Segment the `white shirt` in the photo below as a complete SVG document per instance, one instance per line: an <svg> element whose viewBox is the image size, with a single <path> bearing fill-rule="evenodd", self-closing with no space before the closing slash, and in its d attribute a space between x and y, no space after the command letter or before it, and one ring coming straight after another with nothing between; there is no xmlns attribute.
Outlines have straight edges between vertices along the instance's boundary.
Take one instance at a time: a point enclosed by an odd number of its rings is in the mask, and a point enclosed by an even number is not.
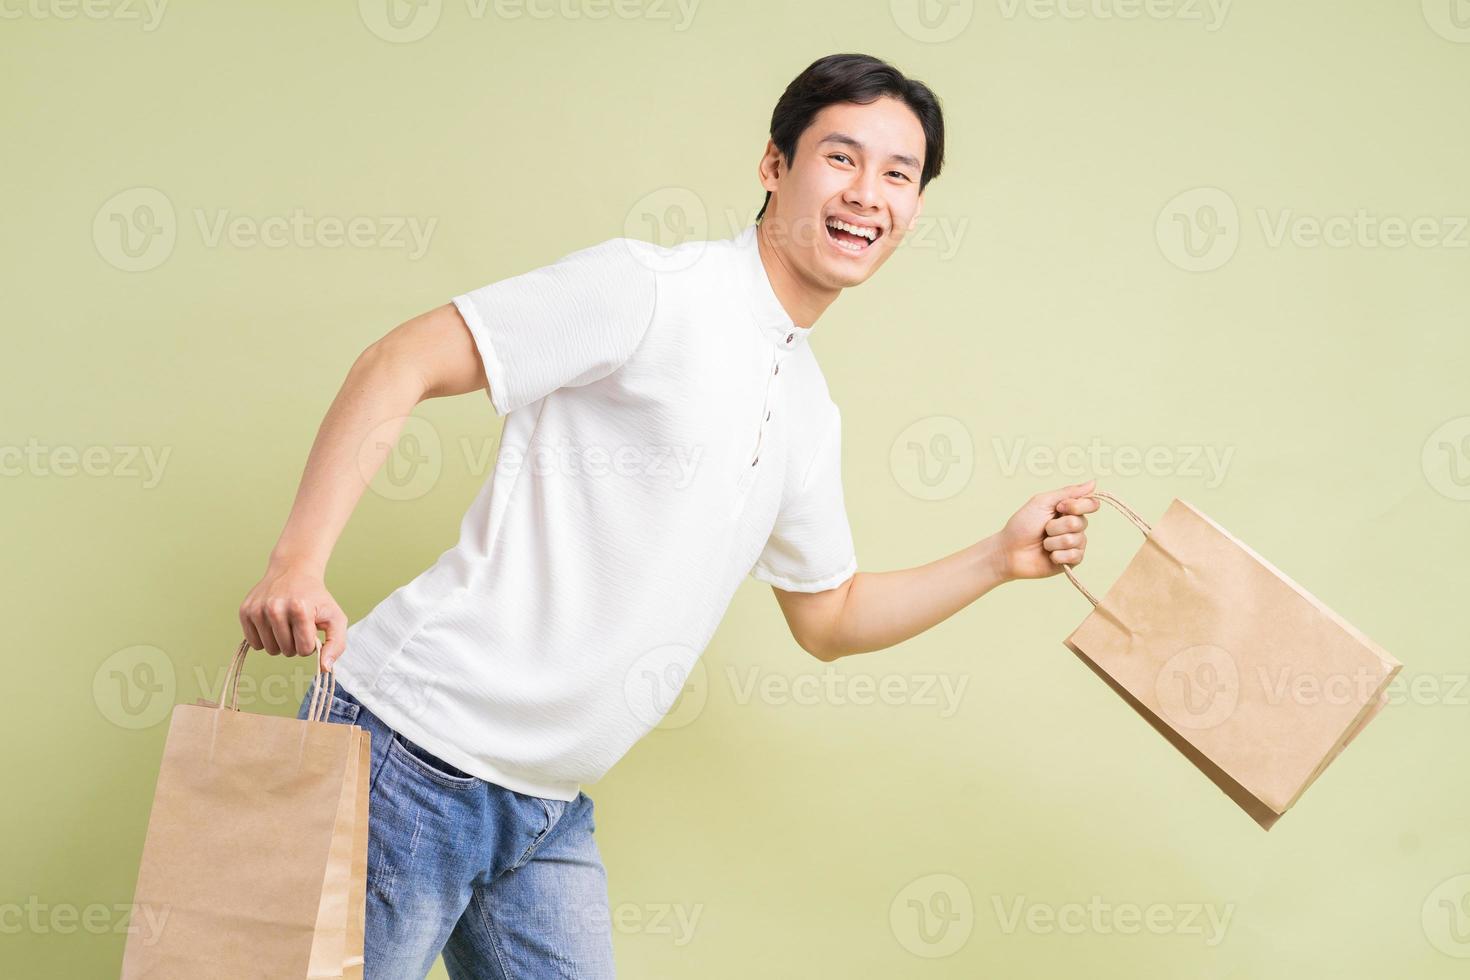
<svg viewBox="0 0 1470 980"><path fill-rule="evenodd" d="M792 591L821 591L842 584L857 568L841 483L840 414L807 340L812 329L794 325L771 288L751 225L730 240L694 241L668 248L626 238L612 239L454 298L484 363L492 407L505 418L495 469L463 519L458 543L348 629L346 647L334 668L341 683L390 727L465 772L529 795L568 800L601 776L666 714L746 575Z"/></svg>

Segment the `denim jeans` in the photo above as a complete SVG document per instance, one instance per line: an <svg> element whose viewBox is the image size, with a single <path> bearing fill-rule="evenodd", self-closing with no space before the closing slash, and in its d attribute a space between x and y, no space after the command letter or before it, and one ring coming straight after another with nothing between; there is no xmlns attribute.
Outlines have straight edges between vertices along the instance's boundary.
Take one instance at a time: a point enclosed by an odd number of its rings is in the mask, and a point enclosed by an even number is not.
<svg viewBox="0 0 1470 980"><path fill-rule="evenodd" d="M424 978L440 953L453 980L610 980L614 975L606 875L594 837L594 802L582 792L571 802L526 795L464 773L396 733L338 683L327 721L360 726L371 734L371 750L364 980ZM306 693L296 717L304 720L312 694Z"/></svg>

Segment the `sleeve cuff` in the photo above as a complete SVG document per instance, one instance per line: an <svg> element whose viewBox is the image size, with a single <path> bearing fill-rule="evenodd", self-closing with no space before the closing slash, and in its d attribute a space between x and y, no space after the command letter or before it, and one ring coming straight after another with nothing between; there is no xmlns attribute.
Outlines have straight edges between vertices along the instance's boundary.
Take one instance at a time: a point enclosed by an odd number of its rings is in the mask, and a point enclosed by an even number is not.
<svg viewBox="0 0 1470 980"><path fill-rule="evenodd" d="M777 574L758 562L751 570L751 576L787 591L813 593L837 587L854 575L857 570L857 562L854 554L840 571L814 579L796 579Z"/></svg>
<svg viewBox="0 0 1470 980"><path fill-rule="evenodd" d="M456 296L452 301L468 327L485 370L487 378L488 396L495 411L502 416L508 414L509 408L504 369L491 341L485 326L473 304L466 295Z"/></svg>

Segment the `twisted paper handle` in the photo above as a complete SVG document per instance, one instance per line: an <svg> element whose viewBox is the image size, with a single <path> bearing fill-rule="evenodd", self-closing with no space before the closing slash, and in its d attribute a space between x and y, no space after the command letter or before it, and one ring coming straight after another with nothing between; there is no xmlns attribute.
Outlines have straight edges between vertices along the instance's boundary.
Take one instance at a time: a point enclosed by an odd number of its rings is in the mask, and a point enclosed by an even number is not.
<svg viewBox="0 0 1470 980"><path fill-rule="evenodd" d="M327 720L336 687L335 675L331 668L322 669L321 664L322 643L318 637L314 653L317 658L318 669L313 680L312 698L306 720L323 722ZM229 702L231 710L238 710L238 681L249 648L249 639L244 639L235 653L225 676L223 687L216 704L217 710L224 710L224 705Z"/></svg>
<svg viewBox="0 0 1470 980"><path fill-rule="evenodd" d="M1150 525L1140 516L1120 500L1106 491L1097 490L1087 495L1107 502L1117 509L1147 536L1151 531ZM1063 569L1065 573L1074 586L1096 607L1100 601L1078 580L1070 565L1064 564Z"/></svg>

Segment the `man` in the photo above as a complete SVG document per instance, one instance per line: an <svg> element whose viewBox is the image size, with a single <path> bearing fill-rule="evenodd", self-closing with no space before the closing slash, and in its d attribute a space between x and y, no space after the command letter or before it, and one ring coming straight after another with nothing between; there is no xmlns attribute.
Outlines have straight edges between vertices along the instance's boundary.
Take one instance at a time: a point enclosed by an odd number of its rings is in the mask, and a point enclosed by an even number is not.
<svg viewBox="0 0 1470 980"><path fill-rule="evenodd" d="M318 627L326 632L321 658L339 677L330 721L366 726L372 736L366 977L424 976L441 950L452 977L607 977L613 976L605 874L593 836L593 804L580 787L600 776L660 720L747 574L771 584L796 643L821 661L891 646L928 629L1008 579L1046 577L1083 558L1091 482L1033 496L996 534L919 568L859 573L840 483L840 414L807 341L815 323L842 290L870 278L913 226L943 158L943 117L932 91L877 59L850 53L819 59L793 81L777 103L758 176L768 195L756 222L731 239L661 247L620 237L580 250L544 267L479 288L398 327L361 354L322 424L286 527L239 615L250 645L290 656L314 652ZM458 543L351 627L323 584L326 560L362 489L359 446L376 446L362 462L375 472L409 410L423 399L483 390L505 421L496 470L464 518Z"/></svg>

